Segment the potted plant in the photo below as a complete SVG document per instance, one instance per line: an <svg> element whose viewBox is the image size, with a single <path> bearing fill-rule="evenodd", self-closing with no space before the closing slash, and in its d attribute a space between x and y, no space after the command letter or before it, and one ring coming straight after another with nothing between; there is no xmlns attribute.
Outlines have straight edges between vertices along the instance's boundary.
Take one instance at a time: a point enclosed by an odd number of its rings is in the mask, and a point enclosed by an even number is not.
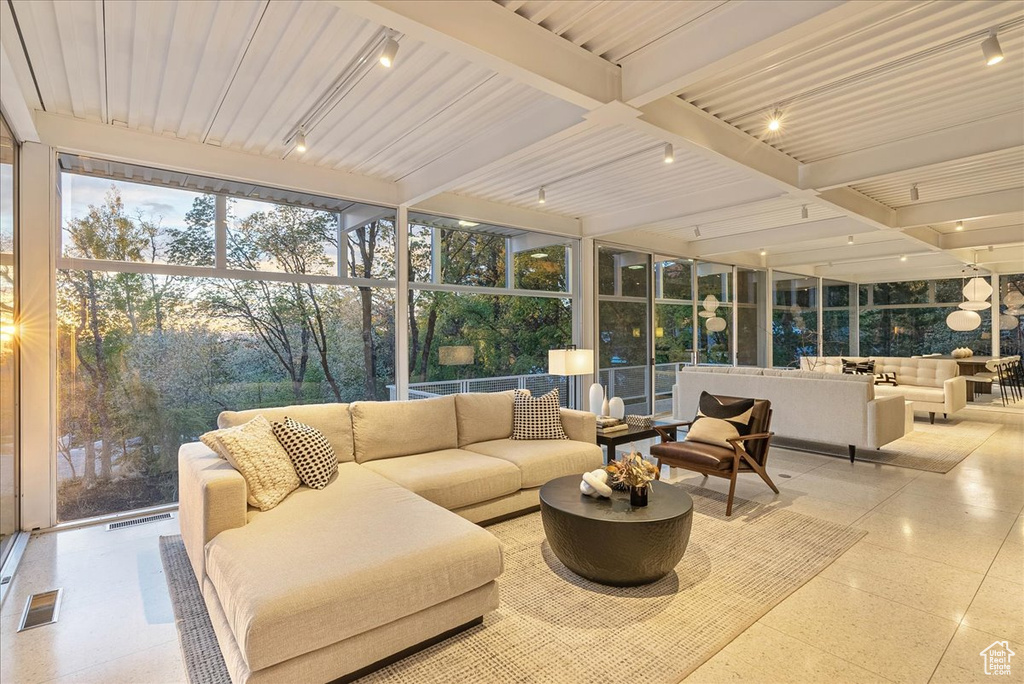
<svg viewBox="0 0 1024 684"><path fill-rule="evenodd" d="M607 467L615 483L628 488L630 493L630 504L635 507L642 507L647 505L650 482L655 479L657 472L657 467L645 460L641 454L634 449L617 461Z"/></svg>

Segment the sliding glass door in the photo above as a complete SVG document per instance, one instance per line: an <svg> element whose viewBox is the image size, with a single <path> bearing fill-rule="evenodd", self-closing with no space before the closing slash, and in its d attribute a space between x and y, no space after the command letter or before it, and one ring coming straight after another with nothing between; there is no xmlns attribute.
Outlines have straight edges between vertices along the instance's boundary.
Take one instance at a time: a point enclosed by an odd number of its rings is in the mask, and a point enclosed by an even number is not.
<svg viewBox="0 0 1024 684"><path fill-rule="evenodd" d="M17 404L18 369L17 288L16 209L17 145L6 122L0 115L0 565L5 560L19 525L18 511L19 487L18 409Z"/></svg>
<svg viewBox="0 0 1024 684"><path fill-rule="evenodd" d="M627 414L649 414L651 410L651 369L649 297L650 293L652 260L649 254L602 246L598 248L598 347L599 381L605 388L608 398L617 397L623 399Z"/></svg>

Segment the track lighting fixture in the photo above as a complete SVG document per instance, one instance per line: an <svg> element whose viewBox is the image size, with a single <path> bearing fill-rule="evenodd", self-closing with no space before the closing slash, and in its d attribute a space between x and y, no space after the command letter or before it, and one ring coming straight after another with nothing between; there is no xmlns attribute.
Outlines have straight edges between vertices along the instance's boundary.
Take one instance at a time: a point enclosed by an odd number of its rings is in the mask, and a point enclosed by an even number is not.
<svg viewBox="0 0 1024 684"><path fill-rule="evenodd" d="M768 131L773 132L777 132L781 130L782 111L776 106L769 114L769 118L767 126Z"/></svg>
<svg viewBox="0 0 1024 684"><path fill-rule="evenodd" d="M675 159L674 156L674 149L672 143L666 143L664 147L664 163L669 164L673 163Z"/></svg>
<svg viewBox="0 0 1024 684"><path fill-rule="evenodd" d="M806 205L801 206L801 218L804 219L808 219L809 215L808 209Z"/></svg>
<svg viewBox="0 0 1024 684"><path fill-rule="evenodd" d="M545 187L540 187L538 193L538 203L543 205L546 201Z"/></svg>
<svg viewBox="0 0 1024 684"><path fill-rule="evenodd" d="M905 255L900 255L899 260L902 262L906 262L907 260L907 256Z"/></svg>
<svg viewBox="0 0 1024 684"><path fill-rule="evenodd" d="M767 251L765 248L761 248L760 251L760 256L762 256L762 257L767 255Z"/></svg>
<svg viewBox="0 0 1024 684"><path fill-rule="evenodd" d="M850 236L848 236L847 244L849 245L853 245L854 243L854 238L851 234Z"/></svg>
<svg viewBox="0 0 1024 684"><path fill-rule="evenodd" d="M459 220L458 225L462 227L476 227L480 223L463 220Z"/></svg>
<svg viewBox="0 0 1024 684"><path fill-rule="evenodd" d="M696 238L700 238L701 234L699 225L694 227L694 234Z"/></svg>
<svg viewBox="0 0 1024 684"><path fill-rule="evenodd" d="M910 194L911 201L915 201L915 202L919 200L919 194L918 187L917 183L913 184L911 189Z"/></svg>
<svg viewBox="0 0 1024 684"><path fill-rule="evenodd" d="M295 151L301 154L306 152L308 148L307 147L305 132L301 127L296 135L295 147Z"/></svg>
<svg viewBox="0 0 1024 684"><path fill-rule="evenodd" d="M983 54L987 65L995 65L1003 60L1003 53L995 30L991 30L986 38L982 43Z"/></svg>
<svg viewBox="0 0 1024 684"><path fill-rule="evenodd" d="M386 68L390 68L393 64L400 45L389 30L379 59L380 64Z"/></svg>
<svg viewBox="0 0 1024 684"><path fill-rule="evenodd" d="M964 229L964 225L962 220L956 222L955 229L957 231L963 231Z"/></svg>

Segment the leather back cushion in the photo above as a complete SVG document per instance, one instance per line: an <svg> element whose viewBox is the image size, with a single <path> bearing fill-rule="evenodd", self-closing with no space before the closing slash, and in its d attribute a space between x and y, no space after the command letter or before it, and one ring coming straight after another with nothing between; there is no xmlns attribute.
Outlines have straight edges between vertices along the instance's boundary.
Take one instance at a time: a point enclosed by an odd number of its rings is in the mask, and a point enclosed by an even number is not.
<svg viewBox="0 0 1024 684"><path fill-rule="evenodd" d="M453 395L421 400L380 402L355 402L350 406L355 450L355 460L359 463L379 459L431 452L458 447L458 431L455 399Z"/></svg>
<svg viewBox="0 0 1024 684"><path fill-rule="evenodd" d="M240 411L224 411L219 414L217 423L219 428L234 427L248 422L259 414L271 422L283 422L286 417L310 426L322 433L334 449L338 462L349 462L354 460L354 450L352 424L349 404L339 403L329 403L253 409Z"/></svg>
<svg viewBox="0 0 1024 684"><path fill-rule="evenodd" d="M460 448L466 445L487 441L509 438L512 434L514 409L514 390L504 392L492 393L465 393L455 395L458 430L458 444Z"/></svg>

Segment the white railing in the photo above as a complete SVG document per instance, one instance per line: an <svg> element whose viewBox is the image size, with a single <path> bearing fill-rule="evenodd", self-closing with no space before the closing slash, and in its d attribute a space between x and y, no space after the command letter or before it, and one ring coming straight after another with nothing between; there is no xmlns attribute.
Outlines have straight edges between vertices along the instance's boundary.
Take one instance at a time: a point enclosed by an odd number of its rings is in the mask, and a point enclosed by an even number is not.
<svg viewBox="0 0 1024 684"><path fill-rule="evenodd" d="M421 399L458 393L479 392L498 392L516 389L526 389L536 396L542 395L557 387L560 391L560 403L566 406L566 381L564 377L545 374L529 374L522 375L409 383L409 399ZM388 385L390 400L397 400L397 390L395 385Z"/></svg>

